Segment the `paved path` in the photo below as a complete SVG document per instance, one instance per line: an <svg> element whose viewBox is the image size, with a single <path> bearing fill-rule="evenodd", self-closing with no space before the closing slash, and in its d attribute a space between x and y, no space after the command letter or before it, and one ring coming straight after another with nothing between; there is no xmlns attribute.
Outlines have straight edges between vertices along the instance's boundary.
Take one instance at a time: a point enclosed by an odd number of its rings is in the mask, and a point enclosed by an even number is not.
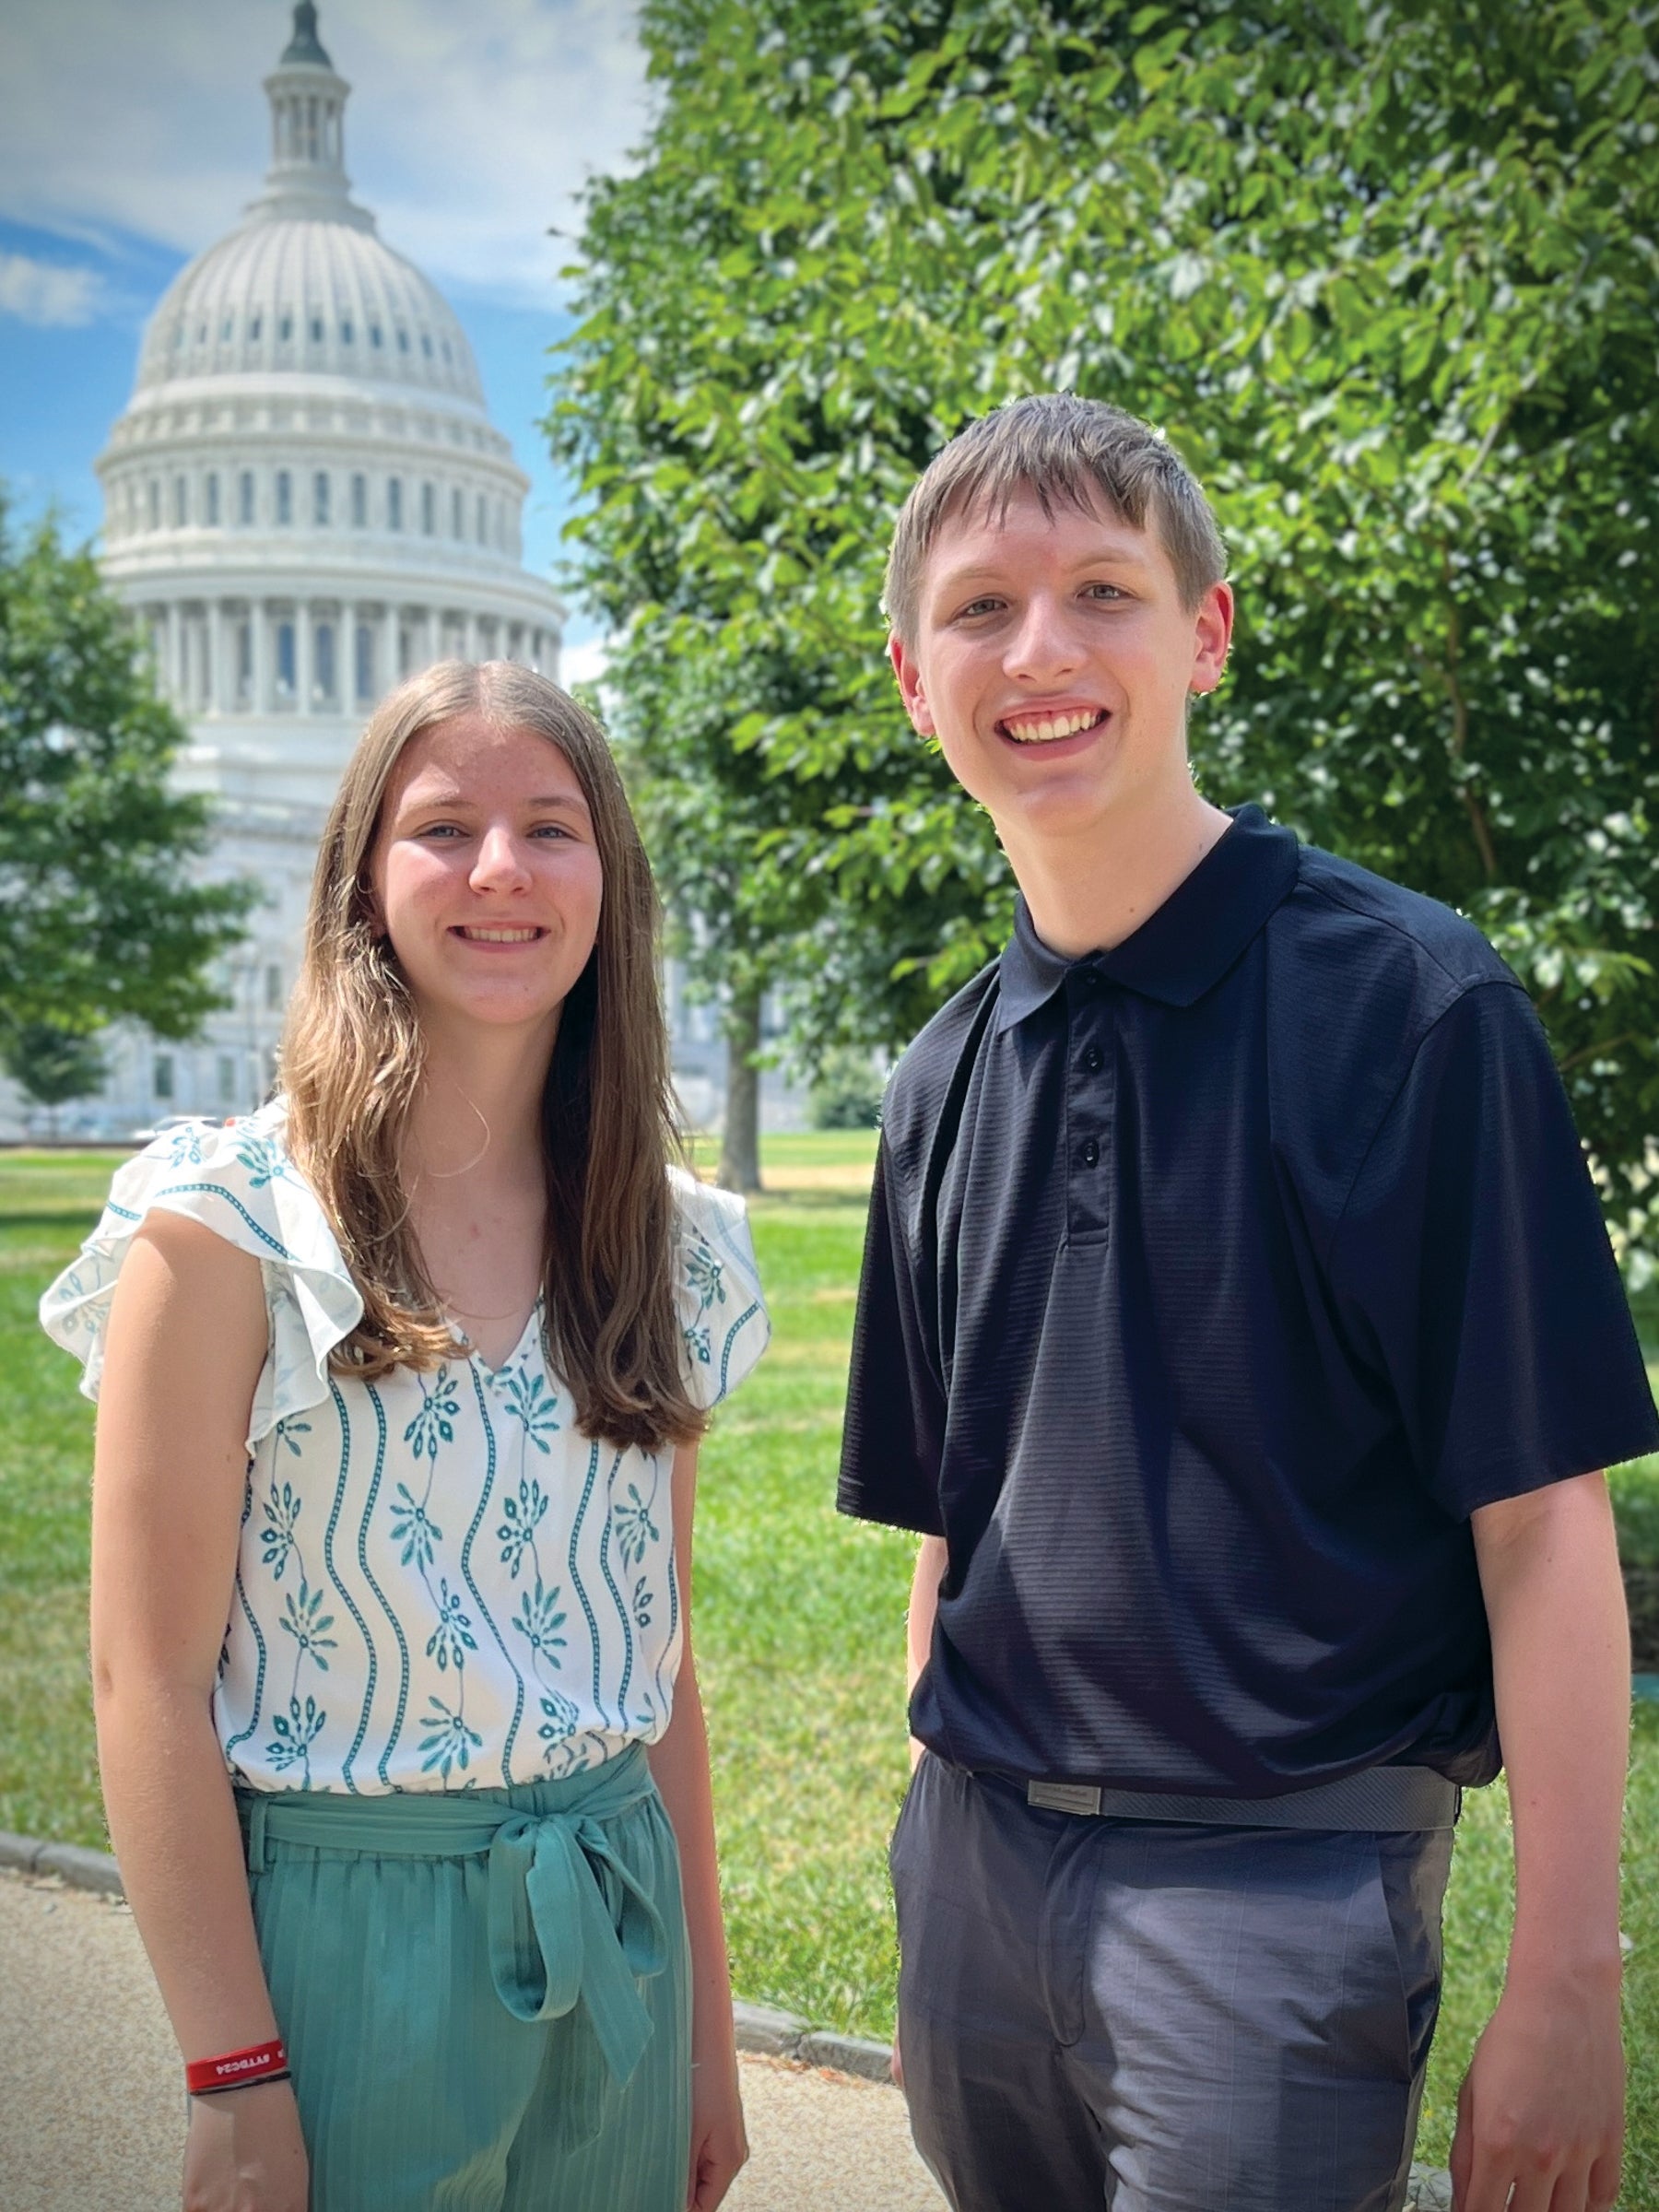
<svg viewBox="0 0 1659 2212"><path fill-rule="evenodd" d="M48 1881L0 1872L0 2212L177 2212L184 2116L176 2052L129 1912L120 1904ZM890 2088L776 2060L746 2056L741 2064L752 2159L726 2201L732 2212L942 2212L942 2202L910 2144L901 2098Z"/></svg>

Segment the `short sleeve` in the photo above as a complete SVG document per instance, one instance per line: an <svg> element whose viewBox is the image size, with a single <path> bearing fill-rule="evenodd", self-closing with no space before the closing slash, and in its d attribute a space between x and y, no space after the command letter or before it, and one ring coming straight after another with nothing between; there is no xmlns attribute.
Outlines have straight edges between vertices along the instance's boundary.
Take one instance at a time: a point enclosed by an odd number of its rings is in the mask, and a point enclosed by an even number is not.
<svg viewBox="0 0 1659 2212"><path fill-rule="evenodd" d="M82 1394L96 1399L102 1372L104 1337L116 1282L135 1232L150 1210L160 1209L199 1221L261 1263L270 1324L270 1352L255 1390L247 1441L250 1450L280 1421L327 1400L330 1355L361 1318L363 1303L319 1202L286 1156L280 1106L225 1127L199 1121L173 1130L117 1170L102 1216L74 1263L50 1286L40 1302L40 1319L48 1335L83 1362Z"/></svg>
<svg viewBox="0 0 1659 2212"><path fill-rule="evenodd" d="M1521 988L1497 981L1467 989L1430 1029L1359 1172L1333 1244L1332 1283L1357 1345L1390 1384L1414 1458L1435 1500L1460 1520L1484 1505L1641 1454L1659 1445L1659 1423L1596 1195L1544 1030Z"/></svg>
<svg viewBox="0 0 1659 2212"><path fill-rule="evenodd" d="M771 1338L770 1320L763 1301L747 1211L740 1196L703 1184L681 1170L670 1169L676 1223L676 1300L684 1344L687 1382L693 1402L707 1411L723 1401L753 1369Z"/></svg>
<svg viewBox="0 0 1659 2212"><path fill-rule="evenodd" d="M937 1488L947 1402L924 1318L930 1305L917 1268L900 1191L884 1135L874 1177L852 1351L837 1505L842 1512L931 1535L945 1533Z"/></svg>

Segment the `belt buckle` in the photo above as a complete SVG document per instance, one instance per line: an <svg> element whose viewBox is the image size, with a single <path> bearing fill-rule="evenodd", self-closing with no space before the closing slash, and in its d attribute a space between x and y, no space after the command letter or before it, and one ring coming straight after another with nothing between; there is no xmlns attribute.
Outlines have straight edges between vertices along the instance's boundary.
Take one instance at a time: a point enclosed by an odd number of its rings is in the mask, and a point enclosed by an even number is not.
<svg viewBox="0 0 1659 2212"><path fill-rule="evenodd" d="M1100 1786L1069 1783L1031 1780L1027 1783L1027 1800L1030 1806L1059 1811L1077 1816L1099 1816L1102 1794Z"/></svg>

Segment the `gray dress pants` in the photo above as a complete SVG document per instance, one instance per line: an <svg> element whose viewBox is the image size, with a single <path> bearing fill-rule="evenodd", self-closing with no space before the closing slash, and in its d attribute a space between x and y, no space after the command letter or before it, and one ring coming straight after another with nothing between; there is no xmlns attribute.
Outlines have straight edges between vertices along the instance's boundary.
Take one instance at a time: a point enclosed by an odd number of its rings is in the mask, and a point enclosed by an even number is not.
<svg viewBox="0 0 1659 2212"><path fill-rule="evenodd" d="M1441 1907L1450 1864L1452 1833L1274 1830L1080 1818L1030 1807L1015 1784L962 1772L929 1755L922 1760L895 1832L890 1856L900 1941L900 2041L914 2140L955 2212L1394 2212L1403 2204L1441 1982Z"/></svg>

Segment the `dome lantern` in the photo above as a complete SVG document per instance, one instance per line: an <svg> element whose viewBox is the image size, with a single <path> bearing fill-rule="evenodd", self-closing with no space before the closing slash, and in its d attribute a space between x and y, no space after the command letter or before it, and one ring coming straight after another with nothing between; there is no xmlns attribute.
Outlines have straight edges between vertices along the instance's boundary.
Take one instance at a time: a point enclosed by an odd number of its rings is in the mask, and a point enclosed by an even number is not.
<svg viewBox="0 0 1659 2212"><path fill-rule="evenodd" d="M336 72L318 35L316 8L310 0L299 0L294 9L293 35L265 87L271 107L272 160L264 193L250 210L251 215L345 221L358 228L373 229L372 217L351 202L344 160L343 116L350 87Z"/></svg>

